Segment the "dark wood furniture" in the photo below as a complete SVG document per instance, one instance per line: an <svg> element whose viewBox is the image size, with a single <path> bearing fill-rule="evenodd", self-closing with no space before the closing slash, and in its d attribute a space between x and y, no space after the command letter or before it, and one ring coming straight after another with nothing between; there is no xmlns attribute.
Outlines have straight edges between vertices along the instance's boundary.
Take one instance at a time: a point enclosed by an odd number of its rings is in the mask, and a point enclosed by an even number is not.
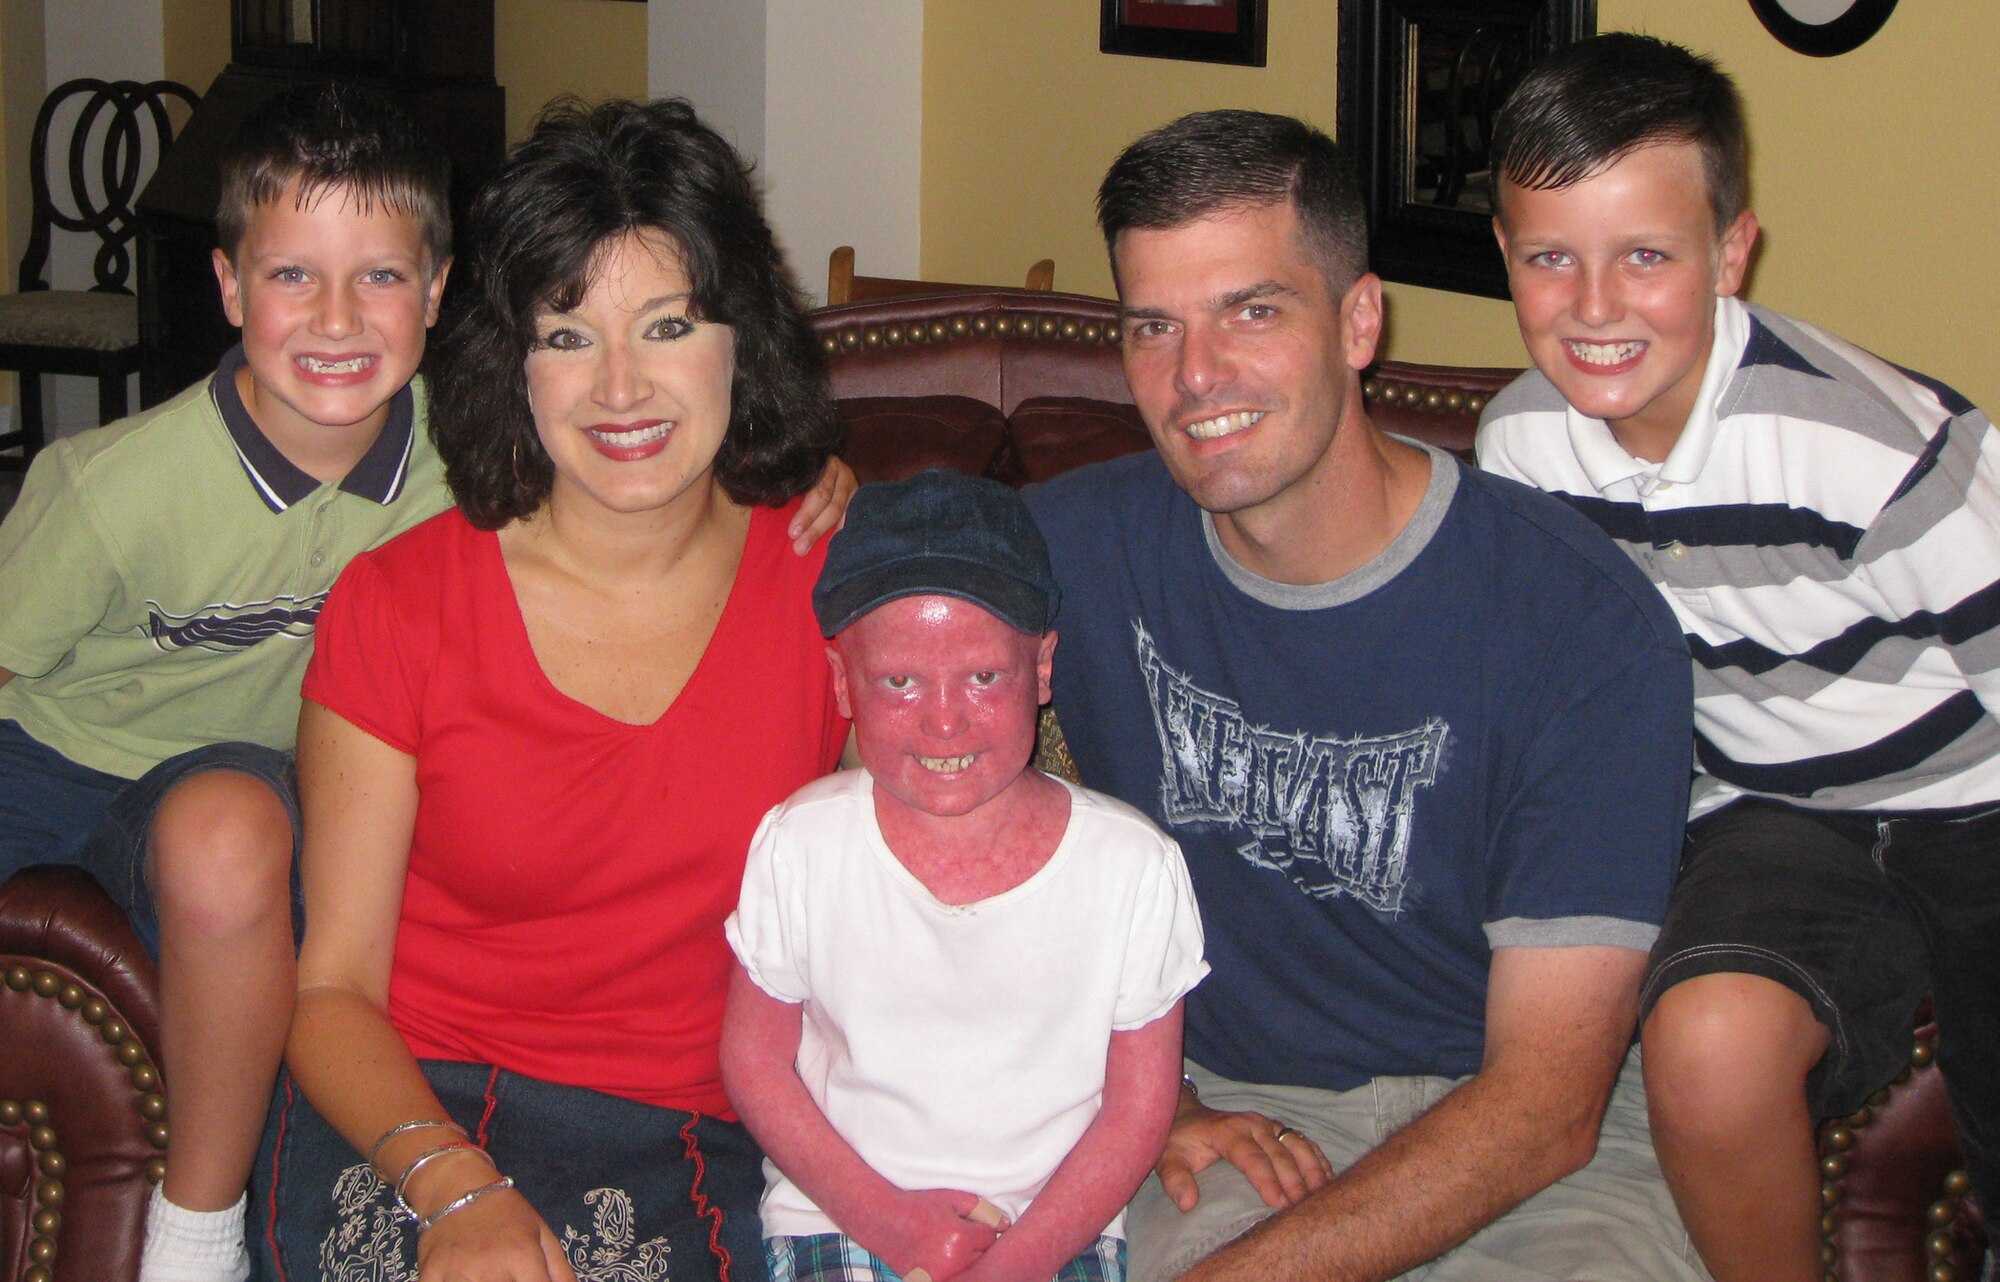
<svg viewBox="0 0 2000 1282"><path fill-rule="evenodd" d="M0 470L24 469L46 440L41 374L81 375L97 379L99 423L108 423L128 412L127 379L140 365L138 306L132 290L137 197L198 100L192 90L173 81L135 82L77 78L52 89L37 114L30 146L31 229L13 294L0 297L0 368L19 371L18 427L0 436L0 451L19 447L19 456L0 453ZM58 234L92 241L92 284L86 289L51 289L50 259Z"/></svg>
<svg viewBox="0 0 2000 1282"><path fill-rule="evenodd" d="M334 78L364 83L397 100L443 146L453 165L453 217L461 217L478 187L497 169L505 150L504 92L493 77L494 0L322 0L307 6L288 0L232 0L232 61L217 80L140 202L140 260L141 404L149 407L209 373L237 336L222 312L209 255L216 246L217 157L240 123L267 98L301 81Z"/></svg>
<svg viewBox="0 0 2000 1282"><path fill-rule="evenodd" d="M830 306L888 298L929 294L978 292L986 287L909 279L856 275L855 270L855 252L852 246L842 245L831 251L825 303ZM1025 276L1025 288L1032 291L1053 290L1054 260L1045 258L1032 264Z"/></svg>

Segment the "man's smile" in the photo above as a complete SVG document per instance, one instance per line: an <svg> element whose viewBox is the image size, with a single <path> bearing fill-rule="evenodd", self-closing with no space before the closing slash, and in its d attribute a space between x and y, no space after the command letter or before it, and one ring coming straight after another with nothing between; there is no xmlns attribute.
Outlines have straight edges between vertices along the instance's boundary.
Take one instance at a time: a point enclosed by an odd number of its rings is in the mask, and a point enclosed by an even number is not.
<svg viewBox="0 0 2000 1282"><path fill-rule="evenodd" d="M1239 411L1216 416L1187 425L1184 430L1190 436L1199 440L1217 439L1245 429L1262 419L1265 411Z"/></svg>

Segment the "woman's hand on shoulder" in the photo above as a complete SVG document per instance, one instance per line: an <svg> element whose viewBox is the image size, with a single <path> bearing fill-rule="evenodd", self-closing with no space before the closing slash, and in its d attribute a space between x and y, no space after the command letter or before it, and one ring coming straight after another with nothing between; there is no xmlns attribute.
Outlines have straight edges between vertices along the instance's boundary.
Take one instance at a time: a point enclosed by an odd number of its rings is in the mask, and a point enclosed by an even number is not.
<svg viewBox="0 0 2000 1282"><path fill-rule="evenodd" d="M516 1191L506 1188L445 1216L420 1236L418 1243L418 1282L576 1282L576 1277L554 1236L526 1199Z"/></svg>
<svg viewBox="0 0 2000 1282"><path fill-rule="evenodd" d="M844 520L845 511L859 484L854 472L839 457L830 457L818 480L803 497L799 508L788 528L795 552L803 557L824 536L838 529Z"/></svg>

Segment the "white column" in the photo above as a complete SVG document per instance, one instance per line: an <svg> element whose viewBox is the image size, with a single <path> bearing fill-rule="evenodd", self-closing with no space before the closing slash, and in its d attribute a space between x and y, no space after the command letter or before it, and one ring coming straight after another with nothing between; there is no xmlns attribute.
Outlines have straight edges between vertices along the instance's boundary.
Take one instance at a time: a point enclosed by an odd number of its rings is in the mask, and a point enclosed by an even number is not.
<svg viewBox="0 0 2000 1282"><path fill-rule="evenodd" d="M817 301L824 293L827 257L837 245L851 244L864 274L915 276L920 262L923 0L653 0L649 7L649 92L684 96L758 166L767 214L802 285Z"/></svg>
<svg viewBox="0 0 2000 1282"><path fill-rule="evenodd" d="M766 54L767 0L651 0L648 6L648 93L654 97L678 96L690 100L701 115L748 158L757 162L764 154L766 135Z"/></svg>

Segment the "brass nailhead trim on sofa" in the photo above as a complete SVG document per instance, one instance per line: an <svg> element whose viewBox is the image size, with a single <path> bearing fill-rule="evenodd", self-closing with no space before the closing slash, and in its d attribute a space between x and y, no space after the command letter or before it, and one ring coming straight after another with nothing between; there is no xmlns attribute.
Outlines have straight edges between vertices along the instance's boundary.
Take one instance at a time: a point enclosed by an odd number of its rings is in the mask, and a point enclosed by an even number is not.
<svg viewBox="0 0 2000 1282"><path fill-rule="evenodd" d="M29 1226L33 1234L24 1253L27 1263L18 1282L51 1282L57 1250L56 1234L60 1228L66 1161L59 1149L57 1133L49 1123L49 1110L44 1102L0 1099L0 1127L27 1126L29 1144L39 1154L37 1165L42 1178L33 1188ZM26 984L14 985L11 970L8 975L10 986L25 990Z"/></svg>
<svg viewBox="0 0 2000 1282"><path fill-rule="evenodd" d="M1408 384L1377 378L1364 380L1363 389L1365 399L1371 402L1385 401L1391 404L1401 404L1435 413L1461 413L1476 416L1482 413L1488 398L1485 394Z"/></svg>
<svg viewBox="0 0 2000 1282"><path fill-rule="evenodd" d="M1962 1169L1948 1173L1943 1183L1943 1196L1926 1208L1926 1219L1932 1230L1926 1237L1927 1273L1930 1282L1957 1282L1958 1272L1948 1261L1955 1241L1949 1229L1961 1214L1960 1202L1971 1189L1969 1174Z"/></svg>
<svg viewBox="0 0 2000 1282"><path fill-rule="evenodd" d="M119 1063L128 1070L128 1079L138 1098L138 1113L147 1120L146 1137L150 1145L163 1154L168 1146L167 1104L158 1073L143 1044L133 1037L127 1025L115 1016L109 1004L91 990L50 971L32 971L18 964L8 967L4 977L7 988L52 1000L96 1029ZM38 1206L52 1208L61 1201L61 1170L67 1163L54 1148L53 1131L49 1131L50 1145L43 1147L31 1132L31 1140L42 1153L44 1184L38 1188ZM0 1124L14 1124L22 1116L38 1127L46 1126L47 1110L44 1104L0 1100ZM147 1160L144 1173L150 1183L157 1185L167 1172L164 1155ZM19 1282L50 1282L48 1269L38 1274L31 1245L31 1265ZM54 1251L53 1228L47 1230L49 1253ZM41 1194L53 1185L54 1200ZM48 1169L52 1159L57 1169ZM31 1115L39 1109L40 1119Z"/></svg>
<svg viewBox="0 0 2000 1282"><path fill-rule="evenodd" d="M995 336L1037 340L1071 341L1116 346L1119 340L1117 326L1051 314L995 312L989 311L949 315L922 322L847 327L821 337L822 352L831 357L864 349L873 350Z"/></svg>
<svg viewBox="0 0 2000 1282"><path fill-rule="evenodd" d="M1888 1102L1893 1088L1906 1082L1913 1070L1931 1065L1935 1056L1935 1037L1918 1038L1912 1048L1910 1062L1891 1084L1870 1096L1863 1107L1828 1129L1821 1140L1822 1206L1822 1260L1826 1269L1825 1282L1839 1282L1833 1269L1839 1255L1832 1239L1838 1225L1837 1204L1840 1198L1840 1182L1850 1168L1847 1153L1855 1144L1855 1132L1871 1124L1875 1110ZM1927 1207L1927 1222L1932 1229L1926 1240L1929 1282L1956 1282L1956 1271L1948 1262L1954 1239L1948 1230L1961 1213L1960 1201L1970 1190L1970 1178L1964 1170L1949 1172L1944 1182L1944 1196Z"/></svg>

